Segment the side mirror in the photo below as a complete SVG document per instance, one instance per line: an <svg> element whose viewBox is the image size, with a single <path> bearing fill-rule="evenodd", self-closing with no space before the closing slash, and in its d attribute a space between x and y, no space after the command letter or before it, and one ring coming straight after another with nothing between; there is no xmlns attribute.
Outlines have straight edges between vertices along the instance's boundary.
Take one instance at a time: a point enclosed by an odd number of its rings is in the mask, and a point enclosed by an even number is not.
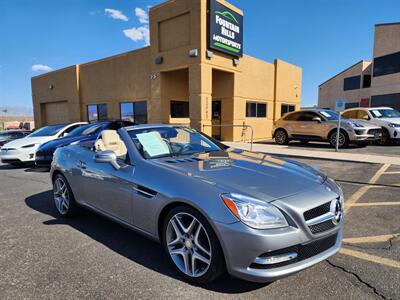
<svg viewBox="0 0 400 300"><path fill-rule="evenodd" d="M370 117L368 115L364 115L366 116L363 116L363 119L368 121L369 119L370 121Z"/></svg>
<svg viewBox="0 0 400 300"><path fill-rule="evenodd" d="M117 157L115 153L113 151L109 150L104 150L106 151L101 151L96 153L94 159L95 162L100 163L108 163L112 165L116 170L120 169L120 167L118 163L117 162Z"/></svg>
<svg viewBox="0 0 400 300"><path fill-rule="evenodd" d="M312 118L312 122L313 121L320 123L322 122L322 119L319 117L316 117Z"/></svg>

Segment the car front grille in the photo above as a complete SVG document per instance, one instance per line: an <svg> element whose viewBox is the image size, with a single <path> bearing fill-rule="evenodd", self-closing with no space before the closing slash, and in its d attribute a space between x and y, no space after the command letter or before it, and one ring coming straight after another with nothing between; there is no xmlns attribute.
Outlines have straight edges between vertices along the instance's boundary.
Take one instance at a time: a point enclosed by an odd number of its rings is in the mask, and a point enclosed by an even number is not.
<svg viewBox="0 0 400 300"><path fill-rule="evenodd" d="M262 257L267 257L286 253L295 252L299 255L294 259L287 261L270 265L265 265L253 263L250 266L250 268L261 269L270 269L284 266L288 265L310 258L319 254L333 247L337 240L337 232L336 234L305 244L301 244L289 247L275 251L268 252L259 256Z"/></svg>
<svg viewBox="0 0 400 300"><path fill-rule="evenodd" d="M303 214L306 221L310 220L326 213L330 211L330 208L331 202L327 202L323 204L307 211Z"/></svg>
<svg viewBox="0 0 400 300"><path fill-rule="evenodd" d="M368 132L369 135L378 135L382 133L382 130L380 129L370 129Z"/></svg>
<svg viewBox="0 0 400 300"><path fill-rule="evenodd" d="M331 219L327 220L324 220L318 223L313 223L312 220L321 216L325 214L329 213L331 204L331 201L330 201L304 212L303 214L305 221L309 224L307 224L312 234L318 234L334 228L336 226Z"/></svg>

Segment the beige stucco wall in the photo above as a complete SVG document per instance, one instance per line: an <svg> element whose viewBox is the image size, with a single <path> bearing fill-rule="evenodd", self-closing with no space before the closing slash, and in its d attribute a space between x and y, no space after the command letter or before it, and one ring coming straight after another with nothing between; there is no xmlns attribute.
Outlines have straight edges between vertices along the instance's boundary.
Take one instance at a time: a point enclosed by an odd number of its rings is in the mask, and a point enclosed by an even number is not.
<svg viewBox="0 0 400 300"><path fill-rule="evenodd" d="M370 74L370 69L371 61L361 61L354 65L353 66L324 83L319 86L318 101L318 106L322 108L334 108L336 99L340 98L344 99L346 103L359 102L364 98L370 98L370 88L363 88L352 90L343 91L343 84L345 78L354 76L361 75L361 87L362 85L362 74Z"/></svg>
<svg viewBox="0 0 400 300"><path fill-rule="evenodd" d="M232 56L214 51L212 58L206 58L207 42L207 0L172 0L150 8L150 38L151 46L67 69L46 74L32 79L33 100L35 108L35 120L39 126L46 124L46 120L40 118L40 103L44 101L56 101L67 100L75 105L74 112L68 120L87 120L87 104L107 104L108 118L120 118L119 102L147 100L149 123L172 123L189 124L210 134L212 100L222 100L222 124L247 125L254 126L254 139L264 139L270 137L274 119L280 118L280 103L293 103L299 109L301 96L301 68L280 60L270 63L245 55L239 59L239 65L234 65ZM170 100L189 100L190 118L174 119L170 117ZM267 118L246 118L246 101L256 101L268 104ZM243 138L242 129L223 128L221 133L224 140L239 140ZM198 49L198 57L189 57L190 49ZM50 95L46 88L52 82L56 87ZM237 12L243 13L229 3L220 1ZM162 57L162 64L155 64L156 57Z"/></svg>
<svg viewBox="0 0 400 300"><path fill-rule="evenodd" d="M374 58L389 54L395 53L400 51L400 24L385 24L375 26L374 47ZM382 76L374 77L372 82L371 89L371 95L382 95L387 94L400 93L400 73L391 74Z"/></svg>

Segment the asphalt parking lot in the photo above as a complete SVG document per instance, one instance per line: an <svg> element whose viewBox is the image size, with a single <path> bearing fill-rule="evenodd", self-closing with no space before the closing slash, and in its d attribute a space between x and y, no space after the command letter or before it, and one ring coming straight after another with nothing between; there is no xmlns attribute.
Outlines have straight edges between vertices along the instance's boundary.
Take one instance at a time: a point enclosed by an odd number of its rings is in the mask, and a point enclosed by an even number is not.
<svg viewBox="0 0 400 300"><path fill-rule="evenodd" d="M303 159L298 159L323 170L342 185L346 199L345 206L346 214L342 251L324 262L290 277L268 284L256 284L225 276L211 285L200 287L188 284L180 279L167 265L161 247L156 243L90 212L85 212L73 219L59 219L52 202L51 186L48 173L28 168L15 168L0 164L0 294L2 299L51 299L94 298L99 299L136 298L202 298L307 299L400 299L400 166Z"/></svg>

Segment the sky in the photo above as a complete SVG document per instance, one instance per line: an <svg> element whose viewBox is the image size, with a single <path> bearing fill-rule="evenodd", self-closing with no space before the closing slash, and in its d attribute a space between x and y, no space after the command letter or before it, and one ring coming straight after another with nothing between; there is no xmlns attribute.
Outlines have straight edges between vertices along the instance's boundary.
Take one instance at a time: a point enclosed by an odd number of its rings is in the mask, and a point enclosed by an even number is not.
<svg viewBox="0 0 400 300"><path fill-rule="evenodd" d="M30 78L49 71L102 58L142 47L148 44L148 8L163 1L161 0L42 0L0 0L0 107L7 106L32 107ZM301 67L303 71L303 79L302 106L309 106L317 103L318 95L318 85L361 59L372 59L374 24L400 21L400 0L228 0L244 11L244 53L271 62L277 57Z"/></svg>

